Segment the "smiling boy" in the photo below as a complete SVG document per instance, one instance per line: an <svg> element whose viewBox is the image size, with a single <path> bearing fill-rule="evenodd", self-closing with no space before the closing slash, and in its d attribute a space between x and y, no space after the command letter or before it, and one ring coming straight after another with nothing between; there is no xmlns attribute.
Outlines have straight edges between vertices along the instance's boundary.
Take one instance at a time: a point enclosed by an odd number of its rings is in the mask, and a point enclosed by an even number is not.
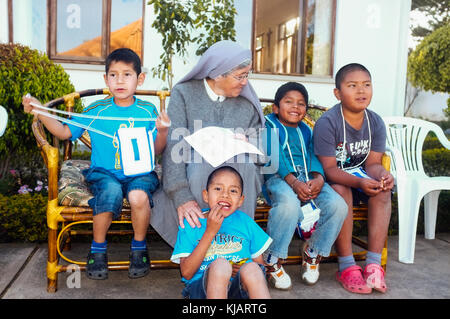
<svg viewBox="0 0 450 319"><path fill-rule="evenodd" d="M266 127L271 130L276 130L277 140L271 141L272 134L267 134L268 139L267 145L279 146L278 157L271 160L278 161L278 169L276 174L265 175L265 184L272 206L269 212L267 228L267 233L273 238L273 242L264 254L268 275L275 288L283 290L290 289L292 284L290 276L286 272L281 264L281 259L287 258L289 246L298 223L305 223L308 219L317 220L317 225L309 240L305 244L301 252L303 257L301 275L303 281L309 285L315 284L319 278L319 265L322 257L327 257L344 221L347 211L347 206L340 196L325 182L323 169L313 150L313 140L311 128L302 121L306 114L308 103L308 92L302 84L294 82L288 82L279 87L276 93L273 108L273 113L266 116ZM312 214L305 213L301 206L306 206L312 201L321 211L315 210ZM267 152L269 156L278 152L268 148Z"/></svg>
<svg viewBox="0 0 450 319"><path fill-rule="evenodd" d="M192 299L216 298L225 299L270 298L264 274L262 263L262 253L270 244L272 240L251 218L238 209L244 201L243 190L243 182L239 173L233 168L229 166L222 166L213 171L208 178L206 188L203 192L203 199L211 208L204 214L208 217L199 219L201 227L193 227L188 224L183 228L179 227L178 235L171 261L180 264L182 279L186 286L183 291L183 296Z"/></svg>

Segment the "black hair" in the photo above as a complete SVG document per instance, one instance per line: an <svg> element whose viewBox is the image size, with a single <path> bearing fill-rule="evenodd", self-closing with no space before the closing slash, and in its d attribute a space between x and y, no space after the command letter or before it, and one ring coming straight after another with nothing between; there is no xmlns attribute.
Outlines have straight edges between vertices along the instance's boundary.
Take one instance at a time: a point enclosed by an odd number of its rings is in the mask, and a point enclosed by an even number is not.
<svg viewBox="0 0 450 319"><path fill-rule="evenodd" d="M295 82L288 82L280 86L276 92L274 100L274 104L279 107L280 103L280 102L286 94L288 92L293 90L296 91L300 92L303 96L305 100L306 106L308 109L308 99L309 99L307 90L306 89L302 84Z"/></svg>
<svg viewBox="0 0 450 319"><path fill-rule="evenodd" d="M133 68L138 76L141 72L141 61L138 55L132 50L128 48L119 48L110 53L107 58L105 64L105 70L107 74L109 70L109 68L112 62L122 62L133 65Z"/></svg>
<svg viewBox="0 0 450 319"><path fill-rule="evenodd" d="M356 63L351 63L346 65L339 69L340 70L336 73L335 80L335 85L337 89L340 89L342 83L347 75L348 74L355 71L361 71L366 72L369 76L371 79L371 75L368 69L364 66L360 64Z"/></svg>
<svg viewBox="0 0 450 319"><path fill-rule="evenodd" d="M232 167L230 166L222 166L220 167L215 169L208 177L206 186L206 190L208 190L210 185L215 177L220 173L223 172L229 172L234 174L238 177L240 184L241 190L241 194L243 193L243 189L244 185L242 177L238 171Z"/></svg>

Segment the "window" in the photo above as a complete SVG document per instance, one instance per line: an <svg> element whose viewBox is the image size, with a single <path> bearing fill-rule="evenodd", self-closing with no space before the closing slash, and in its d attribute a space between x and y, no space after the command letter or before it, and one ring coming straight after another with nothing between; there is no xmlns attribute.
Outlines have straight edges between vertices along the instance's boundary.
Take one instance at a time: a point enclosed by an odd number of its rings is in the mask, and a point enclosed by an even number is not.
<svg viewBox="0 0 450 319"><path fill-rule="evenodd" d="M48 48L50 58L62 62L103 63L110 52L119 47L127 47L134 50L142 59L142 49L144 0L49 0L49 7L50 21L49 36L50 40Z"/></svg>
<svg viewBox="0 0 450 319"><path fill-rule="evenodd" d="M254 0L254 39L253 44L254 72L277 74L294 74L324 76L332 76L332 69L336 0Z"/></svg>
<svg viewBox="0 0 450 319"><path fill-rule="evenodd" d="M29 46L42 52L46 51L47 44L46 40L47 26L47 0L8 0L7 4L8 12L8 25L9 27L8 42L14 42Z"/></svg>

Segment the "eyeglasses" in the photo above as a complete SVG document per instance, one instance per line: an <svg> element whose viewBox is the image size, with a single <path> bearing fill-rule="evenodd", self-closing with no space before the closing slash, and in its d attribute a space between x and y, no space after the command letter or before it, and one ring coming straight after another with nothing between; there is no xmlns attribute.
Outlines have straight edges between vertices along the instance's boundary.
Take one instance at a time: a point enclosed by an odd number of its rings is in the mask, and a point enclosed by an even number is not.
<svg viewBox="0 0 450 319"><path fill-rule="evenodd" d="M249 72L242 75L238 76L231 74L230 75L235 79L240 82L246 79L248 79L248 78L252 71L250 70Z"/></svg>

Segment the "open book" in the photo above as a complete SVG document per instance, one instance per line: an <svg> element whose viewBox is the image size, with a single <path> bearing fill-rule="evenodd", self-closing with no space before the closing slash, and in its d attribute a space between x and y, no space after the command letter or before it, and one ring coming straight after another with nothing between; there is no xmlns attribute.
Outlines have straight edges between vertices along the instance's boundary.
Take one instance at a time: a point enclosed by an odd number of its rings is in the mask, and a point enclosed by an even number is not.
<svg viewBox="0 0 450 319"><path fill-rule="evenodd" d="M218 166L235 156L244 153L251 153L260 155L264 155L259 149L250 143L240 139L236 138L234 133L229 129L211 126L211 127L202 128L189 136L185 137L185 140L210 164L214 167Z"/></svg>

